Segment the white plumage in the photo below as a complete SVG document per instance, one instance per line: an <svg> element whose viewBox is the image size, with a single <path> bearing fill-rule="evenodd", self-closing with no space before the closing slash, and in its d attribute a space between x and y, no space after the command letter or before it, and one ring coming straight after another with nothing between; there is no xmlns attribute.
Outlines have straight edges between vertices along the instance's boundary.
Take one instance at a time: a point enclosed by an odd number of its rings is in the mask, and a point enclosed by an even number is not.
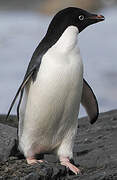
<svg viewBox="0 0 117 180"><path fill-rule="evenodd" d="M26 85L25 90L21 104L20 108L19 121L19 146L22 151L26 157L32 156L36 153L46 152L54 150L59 156L72 157L72 152L78 121L79 106L80 104L82 91L83 77L83 67L82 60L80 54L79 48L77 46L77 42L78 28L74 26L69 26L64 32L57 42L46 52L42 59L41 65L37 75L36 81L31 81Z"/></svg>

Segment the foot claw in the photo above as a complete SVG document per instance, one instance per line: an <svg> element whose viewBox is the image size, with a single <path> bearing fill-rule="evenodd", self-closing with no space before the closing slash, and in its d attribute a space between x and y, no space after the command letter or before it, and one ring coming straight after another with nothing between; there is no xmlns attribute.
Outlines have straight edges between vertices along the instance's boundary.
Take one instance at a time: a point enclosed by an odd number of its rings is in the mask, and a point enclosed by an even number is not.
<svg viewBox="0 0 117 180"><path fill-rule="evenodd" d="M44 160L39 160L32 158L28 158L26 159L28 164L33 165L31 164L42 163L43 161Z"/></svg>
<svg viewBox="0 0 117 180"><path fill-rule="evenodd" d="M80 169L75 166L71 163L70 162L68 158L61 158L60 161L61 161L61 165L62 165L68 168L74 173L76 174L76 175L80 173Z"/></svg>

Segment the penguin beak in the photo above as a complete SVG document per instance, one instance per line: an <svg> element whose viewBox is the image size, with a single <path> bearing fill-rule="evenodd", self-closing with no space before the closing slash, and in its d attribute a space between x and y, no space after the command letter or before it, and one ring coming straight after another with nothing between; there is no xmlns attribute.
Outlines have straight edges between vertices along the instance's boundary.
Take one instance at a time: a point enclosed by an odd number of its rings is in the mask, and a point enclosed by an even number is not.
<svg viewBox="0 0 117 180"><path fill-rule="evenodd" d="M87 18L90 20L92 20L98 22L106 20L104 19L106 18L102 15L91 15L91 16Z"/></svg>

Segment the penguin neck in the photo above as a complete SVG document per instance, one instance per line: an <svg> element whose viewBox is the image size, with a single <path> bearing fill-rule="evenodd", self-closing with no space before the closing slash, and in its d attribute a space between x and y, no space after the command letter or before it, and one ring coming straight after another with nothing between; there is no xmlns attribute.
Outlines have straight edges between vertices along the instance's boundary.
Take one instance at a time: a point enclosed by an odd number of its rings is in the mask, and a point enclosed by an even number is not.
<svg viewBox="0 0 117 180"><path fill-rule="evenodd" d="M79 32L77 27L73 26L69 26L63 33L56 43L55 46L57 49L63 52L63 51L67 52L65 51L69 51L75 48L77 44L78 40L78 36Z"/></svg>
<svg viewBox="0 0 117 180"><path fill-rule="evenodd" d="M57 51L66 52L67 52L75 48L76 46L77 48L78 37L79 31L77 27L73 26L69 26L66 30L62 32L62 33L58 31L58 34L57 32L53 32L53 35L51 31L47 31L46 35L45 36L40 43L35 51L33 55L33 58L38 56L39 54L43 54L49 49L52 47L54 47Z"/></svg>

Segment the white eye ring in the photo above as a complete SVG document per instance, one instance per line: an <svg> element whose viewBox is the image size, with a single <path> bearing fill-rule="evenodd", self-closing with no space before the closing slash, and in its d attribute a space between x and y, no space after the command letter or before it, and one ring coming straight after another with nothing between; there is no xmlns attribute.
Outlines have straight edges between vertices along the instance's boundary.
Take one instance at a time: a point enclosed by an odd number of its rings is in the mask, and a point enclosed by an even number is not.
<svg viewBox="0 0 117 180"><path fill-rule="evenodd" d="M79 20L83 21L85 17L83 16L85 15L80 15L79 18Z"/></svg>

